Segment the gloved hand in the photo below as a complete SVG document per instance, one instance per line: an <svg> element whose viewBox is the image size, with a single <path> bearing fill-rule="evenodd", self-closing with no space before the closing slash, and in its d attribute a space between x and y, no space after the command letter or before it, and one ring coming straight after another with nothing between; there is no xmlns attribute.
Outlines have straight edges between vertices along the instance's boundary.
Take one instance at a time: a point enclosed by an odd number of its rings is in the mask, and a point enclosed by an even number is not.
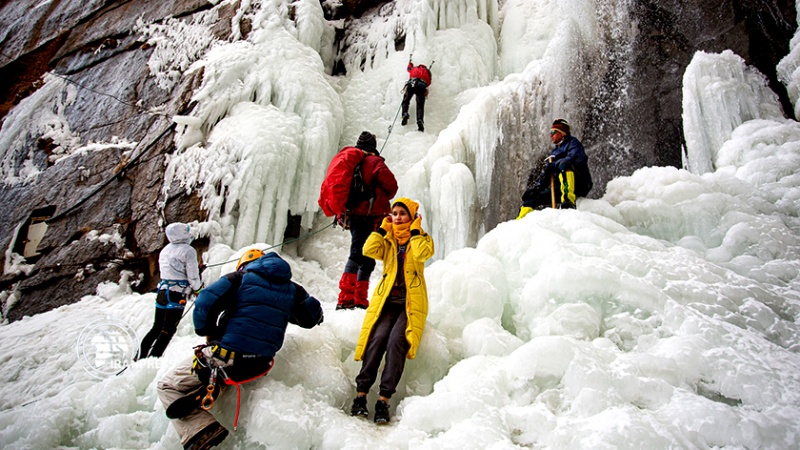
<svg viewBox="0 0 800 450"><path fill-rule="evenodd" d="M545 173L551 173L554 171L555 167L554 162L552 157L549 157L545 159L545 165L544 167Z"/></svg>
<svg viewBox="0 0 800 450"><path fill-rule="evenodd" d="M206 270L207 266L206 264L200 264L198 268L199 270L199 274L201 274Z"/></svg>
<svg viewBox="0 0 800 450"><path fill-rule="evenodd" d="M533 211L532 207L521 206L519 214L516 220L519 220L523 218L529 213Z"/></svg>
<svg viewBox="0 0 800 450"><path fill-rule="evenodd" d="M335 216L335 224L341 227L342 229L347 230L349 229L349 218L346 212Z"/></svg>
<svg viewBox="0 0 800 450"><path fill-rule="evenodd" d="M383 220L379 228L385 232L383 234L389 233L388 232L392 231L393 224L391 216L386 216Z"/></svg>
<svg viewBox="0 0 800 450"><path fill-rule="evenodd" d="M571 170L571 165L567 160L566 158L561 158L561 159L554 161L552 164L553 169L557 172L563 172L569 170Z"/></svg>
<svg viewBox="0 0 800 450"><path fill-rule="evenodd" d="M411 234L412 236L424 234L421 225L422 216L418 214L417 214L416 218L411 222L410 228Z"/></svg>

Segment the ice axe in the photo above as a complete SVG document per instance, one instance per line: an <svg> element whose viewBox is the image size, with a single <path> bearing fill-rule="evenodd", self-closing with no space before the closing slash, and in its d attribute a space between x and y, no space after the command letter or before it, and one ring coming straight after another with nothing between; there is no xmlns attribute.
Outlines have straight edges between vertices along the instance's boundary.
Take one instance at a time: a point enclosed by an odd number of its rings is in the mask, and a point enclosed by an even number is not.
<svg viewBox="0 0 800 450"><path fill-rule="evenodd" d="M556 207L556 200L554 188L554 174L552 170L550 172L550 178L551 200L551 206L554 210ZM551 156L546 159L549 163L552 163L552 156Z"/></svg>

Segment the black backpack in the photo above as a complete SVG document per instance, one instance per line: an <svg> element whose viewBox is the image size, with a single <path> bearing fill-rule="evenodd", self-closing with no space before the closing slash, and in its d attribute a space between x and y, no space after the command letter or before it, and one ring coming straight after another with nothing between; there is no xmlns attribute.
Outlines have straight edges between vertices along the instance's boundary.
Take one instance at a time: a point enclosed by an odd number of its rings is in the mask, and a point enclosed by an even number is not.
<svg viewBox="0 0 800 450"><path fill-rule="evenodd" d="M352 210L362 202L366 201L370 203L370 210L375 197L375 186L366 184L363 176L362 169L363 160L355 166L350 189L348 194L348 198L345 205L348 210Z"/></svg>

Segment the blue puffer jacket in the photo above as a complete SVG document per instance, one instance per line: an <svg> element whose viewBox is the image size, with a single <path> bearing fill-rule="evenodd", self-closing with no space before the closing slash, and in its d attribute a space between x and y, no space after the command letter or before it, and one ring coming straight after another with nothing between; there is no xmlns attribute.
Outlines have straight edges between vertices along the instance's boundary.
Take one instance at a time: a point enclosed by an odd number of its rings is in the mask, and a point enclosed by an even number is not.
<svg viewBox="0 0 800 450"><path fill-rule="evenodd" d="M322 310L318 300L308 295L301 286L291 281L291 270L289 264L272 251L247 265L236 296L235 304L230 306L226 314L229 318L220 343L221 347L232 351L263 356L271 358L282 346L287 325L291 322L305 328L311 328L322 321ZM235 286L231 277L225 276L201 292L196 301L193 317L195 329L201 335L213 328L213 323L217 321L215 303L219 301L224 302L228 289Z"/></svg>
<svg viewBox="0 0 800 450"><path fill-rule="evenodd" d="M581 142L575 137L568 135L564 139L561 144L552 149L549 156L553 158L553 165L561 170L565 170L569 168L574 171L576 182L575 194L579 197L585 197L592 188L593 184L588 164L588 157Z"/></svg>

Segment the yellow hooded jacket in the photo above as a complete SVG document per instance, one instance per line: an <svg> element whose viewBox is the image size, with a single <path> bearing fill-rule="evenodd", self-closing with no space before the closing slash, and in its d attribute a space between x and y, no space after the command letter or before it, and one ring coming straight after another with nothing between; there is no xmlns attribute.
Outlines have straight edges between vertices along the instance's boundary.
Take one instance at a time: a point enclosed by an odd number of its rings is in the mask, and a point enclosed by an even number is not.
<svg viewBox="0 0 800 450"><path fill-rule="evenodd" d="M424 276L424 264L434 253L434 244L432 238L424 233L411 237L406 250L405 267L407 328L405 333L409 346L407 358L414 359L424 331L428 310L427 288ZM374 231L367 239L362 250L364 255L374 259L383 261L383 273L380 281L373 294L363 322L355 352L355 361L361 361L363 356L371 331L379 316L394 283L398 268L398 243L390 233L384 236Z"/></svg>

